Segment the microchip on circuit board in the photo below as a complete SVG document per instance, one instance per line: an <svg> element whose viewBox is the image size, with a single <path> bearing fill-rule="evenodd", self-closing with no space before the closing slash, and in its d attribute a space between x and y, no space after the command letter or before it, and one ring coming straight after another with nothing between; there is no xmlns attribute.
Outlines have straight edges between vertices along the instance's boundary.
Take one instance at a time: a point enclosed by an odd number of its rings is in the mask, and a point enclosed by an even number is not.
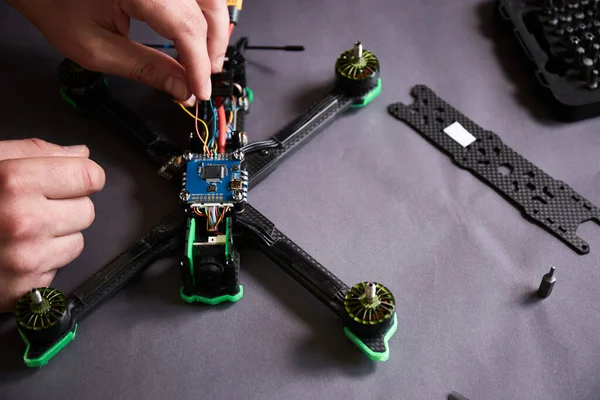
<svg viewBox="0 0 600 400"><path fill-rule="evenodd" d="M239 185L243 180L243 175L241 169L241 161L233 157L232 154L218 154L212 157L198 154L194 154L191 160L187 161L186 172L184 176L184 188L190 195L187 201L193 207L200 207L217 205L222 206L232 206L234 202L233 192L243 188Z"/></svg>

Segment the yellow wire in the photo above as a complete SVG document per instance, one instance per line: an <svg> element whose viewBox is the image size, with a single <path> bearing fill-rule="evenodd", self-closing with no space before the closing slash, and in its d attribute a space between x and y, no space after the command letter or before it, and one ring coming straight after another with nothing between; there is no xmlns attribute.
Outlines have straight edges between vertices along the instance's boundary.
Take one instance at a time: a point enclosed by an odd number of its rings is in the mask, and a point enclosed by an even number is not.
<svg viewBox="0 0 600 400"><path fill-rule="evenodd" d="M179 102L176 102L188 115L202 123L203 126L205 130L207 137L209 131L207 125L202 119L198 118L192 114L189 110L187 110L183 104Z"/></svg>

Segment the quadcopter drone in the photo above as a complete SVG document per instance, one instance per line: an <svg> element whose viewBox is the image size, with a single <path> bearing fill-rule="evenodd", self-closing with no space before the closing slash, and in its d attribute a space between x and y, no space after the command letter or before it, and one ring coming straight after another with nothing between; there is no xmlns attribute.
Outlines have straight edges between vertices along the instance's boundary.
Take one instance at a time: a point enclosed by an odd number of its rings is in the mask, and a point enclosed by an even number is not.
<svg viewBox="0 0 600 400"><path fill-rule="evenodd" d="M213 91L210 101L198 101L192 111L182 104L177 104L195 121L187 149L180 149L139 119L134 113L110 95L105 77L99 73L86 70L70 60L64 60L59 67L60 93L65 101L83 113L115 122L120 132L157 165L159 175L181 184L179 194L181 208L171 213L143 237L85 281L68 296L53 288L35 288L21 298L16 305L15 316L19 333L26 345L24 360L28 367L44 366L75 337L79 323L98 305L126 286L132 279L158 259L179 253L182 281L180 296L184 302L212 305L241 300L244 287L239 283L240 248L247 244L258 248L270 259L341 318L346 336L372 360L385 361L389 356L388 341L397 329L396 304L392 292L380 283L367 281L349 287L282 233L264 216L248 203L248 191L263 179L283 161L347 109L364 107L380 94L381 88L379 60L358 42L338 57L335 66L335 86L327 95L268 140L249 143L244 127L244 119L254 95L246 85L244 51L250 49L302 50L297 46L274 47L249 45L246 37L228 46L223 72L211 76ZM236 25L242 2L238 7L229 5L231 29Z"/></svg>

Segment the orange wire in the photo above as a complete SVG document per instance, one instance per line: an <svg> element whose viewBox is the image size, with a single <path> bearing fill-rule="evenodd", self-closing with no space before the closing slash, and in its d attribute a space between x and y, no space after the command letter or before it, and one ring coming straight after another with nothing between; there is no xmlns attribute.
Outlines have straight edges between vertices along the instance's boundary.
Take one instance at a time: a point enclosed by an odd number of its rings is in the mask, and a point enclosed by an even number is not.
<svg viewBox="0 0 600 400"><path fill-rule="evenodd" d="M198 101L196 101L195 110L195 127L198 138L201 140L204 146L204 151L210 155L211 155L211 153L207 146L206 142L202 137L199 131L198 124ZM208 136L208 132L206 132L207 134L207 138Z"/></svg>

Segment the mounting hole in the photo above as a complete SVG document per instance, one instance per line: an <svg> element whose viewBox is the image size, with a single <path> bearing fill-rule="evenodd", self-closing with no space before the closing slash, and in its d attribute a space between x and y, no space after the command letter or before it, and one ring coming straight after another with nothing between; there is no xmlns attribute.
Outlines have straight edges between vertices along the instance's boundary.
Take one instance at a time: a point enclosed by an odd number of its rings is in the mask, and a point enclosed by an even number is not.
<svg viewBox="0 0 600 400"><path fill-rule="evenodd" d="M494 138L491 134L489 137L488 135L488 139L492 140Z"/></svg>
<svg viewBox="0 0 600 400"><path fill-rule="evenodd" d="M565 190L565 188L566 187L562 186L561 185L560 190Z"/></svg>
<svg viewBox="0 0 600 400"><path fill-rule="evenodd" d="M585 250L589 249L588 248L588 246L586 245L582 245L582 249Z"/></svg>
<svg viewBox="0 0 600 400"><path fill-rule="evenodd" d="M440 117L436 117L436 121L441 124L444 124L445 122L445 120L444 119Z"/></svg>
<svg viewBox="0 0 600 400"><path fill-rule="evenodd" d="M504 176L508 176L512 174L514 170L514 169L511 164L506 163L502 163L504 164L499 165L498 170L499 173Z"/></svg>
<svg viewBox="0 0 600 400"><path fill-rule="evenodd" d="M428 99L426 98L425 97L422 101L424 105L428 105Z"/></svg>
<svg viewBox="0 0 600 400"><path fill-rule="evenodd" d="M537 210L533 210L533 214L538 214L539 211L536 209Z"/></svg>
<svg viewBox="0 0 600 400"><path fill-rule="evenodd" d="M438 107L437 109L436 107L436 111L440 113L444 113L445 111L446 110L442 107Z"/></svg>

